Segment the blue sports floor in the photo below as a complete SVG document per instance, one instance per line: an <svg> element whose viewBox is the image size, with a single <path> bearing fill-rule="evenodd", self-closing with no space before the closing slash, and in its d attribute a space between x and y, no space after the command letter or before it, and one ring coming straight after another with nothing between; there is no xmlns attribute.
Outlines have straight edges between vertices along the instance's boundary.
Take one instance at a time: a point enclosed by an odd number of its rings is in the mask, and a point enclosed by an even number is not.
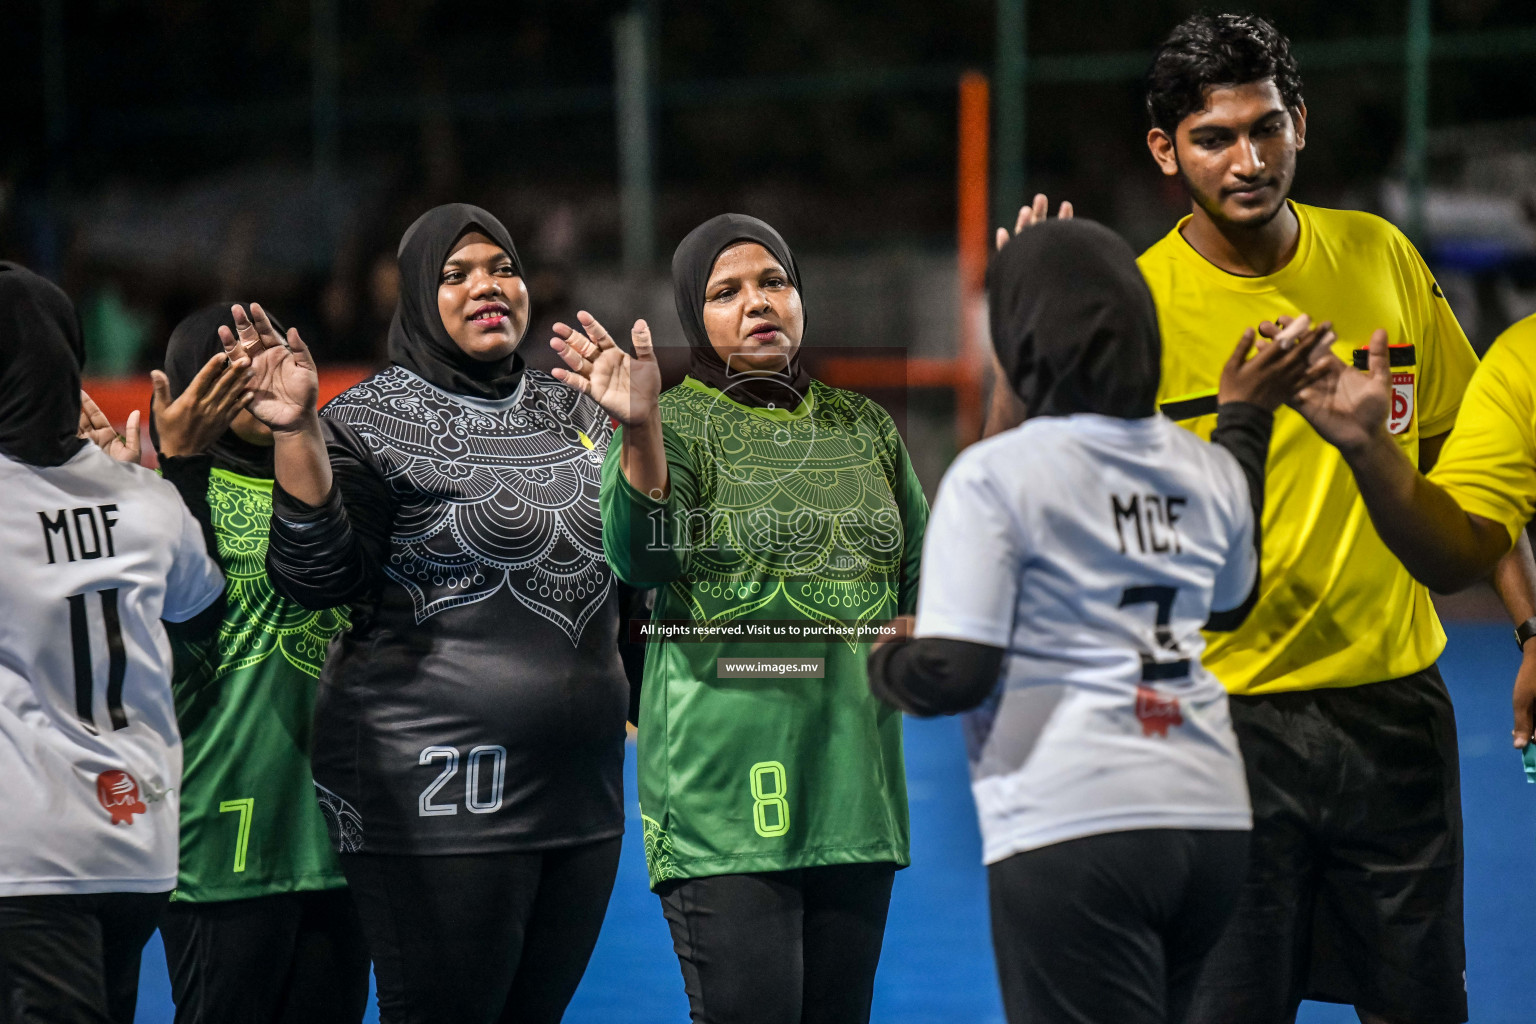
<svg viewBox="0 0 1536 1024"><path fill-rule="evenodd" d="M914 865L898 873L872 1016L880 1024L1003 1024L988 934L984 876L958 723L908 721L906 729ZM1458 710L1466 833L1466 921L1471 1020L1477 1024L1525 1024L1531 1017L1529 982L1536 954L1525 946L1531 911L1526 903L1536 871L1536 787L1528 787L1510 740L1510 688L1519 659L1505 626L1452 624L1450 643L1441 665ZM688 1019L680 976L659 906L647 889L637 807L633 803L616 887L599 944L566 1019L569 1024L678 1024ZM146 950L138 1016L140 1024L169 1024L173 1014L162 947L157 936ZM1307 1003L1298 1019L1305 1024L1343 1024L1357 1019L1344 1007ZM627 762L627 792L634 798L633 748Z"/></svg>

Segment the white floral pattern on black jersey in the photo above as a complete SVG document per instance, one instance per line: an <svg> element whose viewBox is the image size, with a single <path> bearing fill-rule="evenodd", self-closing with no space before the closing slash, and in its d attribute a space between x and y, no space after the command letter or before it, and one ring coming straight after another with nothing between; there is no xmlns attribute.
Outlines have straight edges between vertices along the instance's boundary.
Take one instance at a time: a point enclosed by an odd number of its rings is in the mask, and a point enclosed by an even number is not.
<svg viewBox="0 0 1536 1024"><path fill-rule="evenodd" d="M443 610L484 600L505 586L525 607L560 627L574 646L614 585L604 557L598 502L601 463L613 430L597 403L530 368L517 392L503 402L489 403L444 393L398 365L345 392L325 408L326 417L347 424L367 446L399 499L385 572L411 594L418 625Z"/></svg>

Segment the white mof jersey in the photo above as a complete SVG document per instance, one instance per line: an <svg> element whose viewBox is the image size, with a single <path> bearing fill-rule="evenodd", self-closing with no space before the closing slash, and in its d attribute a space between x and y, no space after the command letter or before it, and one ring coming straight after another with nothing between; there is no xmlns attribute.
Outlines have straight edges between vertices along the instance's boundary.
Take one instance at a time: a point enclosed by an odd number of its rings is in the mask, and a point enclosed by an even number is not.
<svg viewBox="0 0 1536 1024"><path fill-rule="evenodd" d="M184 621L210 605L223 590L223 575L207 554L201 531L172 485L142 467L118 463L89 442L63 466L39 468L0 455L0 542L6 555L0 575L0 867L0 896L72 893L169 891L176 886L181 746L170 689L171 652L161 620Z"/></svg>
<svg viewBox="0 0 1536 1024"><path fill-rule="evenodd" d="M1243 473L1229 452L1208 444L1159 415L1137 421L1083 414L1038 418L962 452L944 479L926 533L916 635L971 641L1007 650L997 689L966 721L972 777L987 864L1020 852L1087 835L1141 828L1247 829L1252 825L1245 778L1223 687L1201 664L1203 626L1212 610L1232 609L1246 599L1257 574L1251 506Z"/></svg>

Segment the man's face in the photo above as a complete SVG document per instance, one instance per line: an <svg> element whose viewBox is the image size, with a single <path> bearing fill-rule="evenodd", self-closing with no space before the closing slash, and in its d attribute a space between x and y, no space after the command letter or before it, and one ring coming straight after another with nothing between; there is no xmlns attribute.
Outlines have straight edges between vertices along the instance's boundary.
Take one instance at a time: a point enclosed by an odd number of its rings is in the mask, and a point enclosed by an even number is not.
<svg viewBox="0 0 1536 1024"><path fill-rule="evenodd" d="M1208 89L1205 108L1182 119L1172 137L1156 127L1149 132L1148 144L1164 175L1181 176L1195 203L1216 223L1256 228L1268 223L1282 208L1293 181L1297 152L1305 146L1305 106L1288 111L1272 79L1235 86Z"/></svg>

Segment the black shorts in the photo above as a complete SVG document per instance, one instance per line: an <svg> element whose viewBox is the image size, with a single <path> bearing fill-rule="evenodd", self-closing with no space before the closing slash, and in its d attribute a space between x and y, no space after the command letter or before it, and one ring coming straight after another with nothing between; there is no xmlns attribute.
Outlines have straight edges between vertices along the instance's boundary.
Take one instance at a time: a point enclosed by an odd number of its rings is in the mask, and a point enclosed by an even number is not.
<svg viewBox="0 0 1536 1024"><path fill-rule="evenodd" d="M1436 666L1410 676L1363 686L1231 698L1231 714L1246 763L1255 822L1249 874L1238 910L1207 962L1190 1020L1208 1024L1288 1022L1302 999L1344 1003L1403 1024L1457 1024L1467 1020L1463 926L1463 856L1458 754L1453 708Z"/></svg>
<svg viewBox="0 0 1536 1024"><path fill-rule="evenodd" d="M131 1024L135 1016L142 950L162 917L169 892L12 896L0 898L0 1024L29 1024L41 1021L81 1024Z"/></svg>
<svg viewBox="0 0 1536 1024"><path fill-rule="evenodd" d="M988 867L993 942L1007 1019L1012 1024L1081 1024L1088 1021L1121 1024L1177 1024L1182 1021L1204 959L1237 904L1247 862L1247 831L1145 829L1086 836L1013 855Z"/></svg>

